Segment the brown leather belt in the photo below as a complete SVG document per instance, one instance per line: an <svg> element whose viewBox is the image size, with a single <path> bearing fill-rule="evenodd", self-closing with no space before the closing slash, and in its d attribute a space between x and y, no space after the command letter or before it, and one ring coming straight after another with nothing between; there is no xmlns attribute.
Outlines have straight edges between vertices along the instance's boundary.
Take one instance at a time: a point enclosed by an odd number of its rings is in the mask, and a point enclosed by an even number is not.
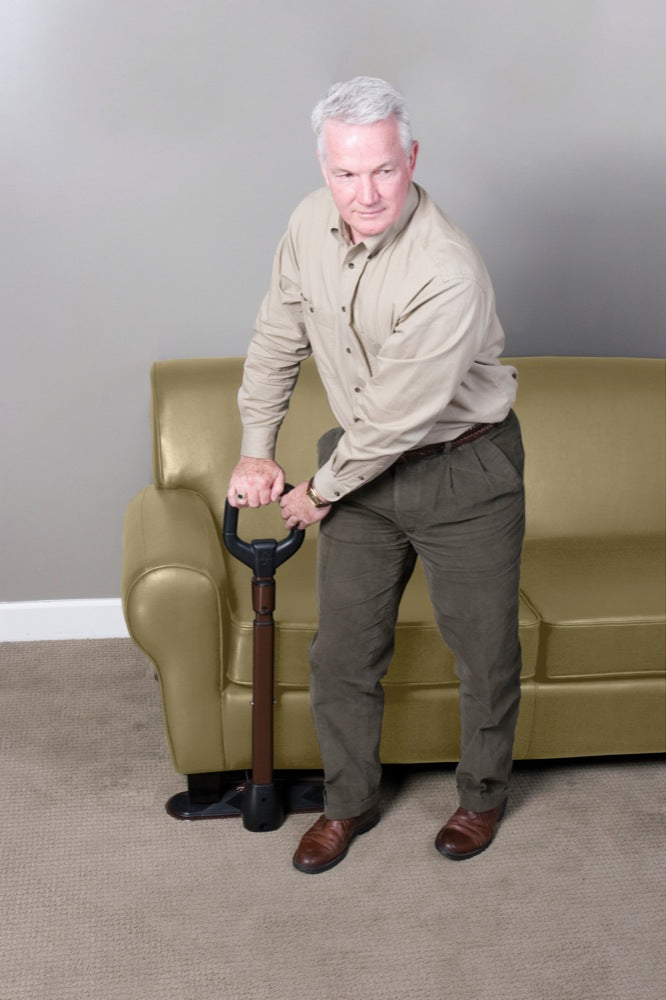
<svg viewBox="0 0 666 1000"><path fill-rule="evenodd" d="M400 455L396 461L398 463L407 463L440 453L451 450L469 442L476 440L498 425L494 423L483 423L474 425L453 440L444 442L437 442L410 450Z"/></svg>

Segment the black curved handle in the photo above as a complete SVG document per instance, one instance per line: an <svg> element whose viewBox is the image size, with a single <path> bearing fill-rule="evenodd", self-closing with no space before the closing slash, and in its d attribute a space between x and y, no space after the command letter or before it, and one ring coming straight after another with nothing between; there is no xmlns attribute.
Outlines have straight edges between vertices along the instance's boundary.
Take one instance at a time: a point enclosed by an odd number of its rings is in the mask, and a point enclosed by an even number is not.
<svg viewBox="0 0 666 1000"><path fill-rule="evenodd" d="M233 556L251 568L257 577L273 576L276 568L290 558L302 545L305 535L305 530L293 528L287 536L279 542L273 539L256 539L250 542L242 540L237 533L239 510L231 505L226 500L223 522L223 541ZM289 492L294 486L285 483L284 493Z"/></svg>

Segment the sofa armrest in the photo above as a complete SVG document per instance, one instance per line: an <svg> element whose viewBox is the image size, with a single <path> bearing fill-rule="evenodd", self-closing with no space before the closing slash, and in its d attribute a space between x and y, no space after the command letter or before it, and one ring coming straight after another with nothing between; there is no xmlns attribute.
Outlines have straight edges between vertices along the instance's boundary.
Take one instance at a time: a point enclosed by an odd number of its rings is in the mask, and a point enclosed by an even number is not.
<svg viewBox="0 0 666 1000"><path fill-rule="evenodd" d="M129 503L124 522L122 589L123 610L131 637L153 661L160 681L168 741L175 769L182 774L225 769L222 727L221 697L224 680L222 654L227 604L225 597L226 576L219 533L210 510L200 495L188 490L155 488L149 485Z"/></svg>

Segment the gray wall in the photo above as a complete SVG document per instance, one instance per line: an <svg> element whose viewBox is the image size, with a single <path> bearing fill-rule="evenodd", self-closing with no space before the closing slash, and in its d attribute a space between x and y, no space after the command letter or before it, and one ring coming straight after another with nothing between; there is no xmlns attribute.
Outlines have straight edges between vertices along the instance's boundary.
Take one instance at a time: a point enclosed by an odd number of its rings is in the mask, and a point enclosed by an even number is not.
<svg viewBox="0 0 666 1000"><path fill-rule="evenodd" d="M666 16L663 0L381 0L8 0L0 0L0 72L2 76L2 401L2 601L118 595L123 508L149 479L148 370L154 358L242 354L267 277L274 246L296 201L320 182L307 120L311 106L332 81L361 73L385 76L408 96L421 149L417 178L481 247L493 276L510 354L664 355L664 195L665 161L663 44Z"/></svg>

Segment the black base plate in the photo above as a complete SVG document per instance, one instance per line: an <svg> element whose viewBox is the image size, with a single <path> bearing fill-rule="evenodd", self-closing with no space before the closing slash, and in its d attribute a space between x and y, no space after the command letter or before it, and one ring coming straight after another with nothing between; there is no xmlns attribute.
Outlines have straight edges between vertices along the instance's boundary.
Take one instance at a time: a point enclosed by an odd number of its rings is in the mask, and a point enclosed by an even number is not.
<svg viewBox="0 0 666 1000"><path fill-rule="evenodd" d="M245 780L236 780L221 788L221 795L216 801L199 803L191 800L188 790L178 793L170 798L166 804L166 811L172 817L183 820L192 820L239 817L243 815L243 803L246 785L251 783L250 775L246 775ZM319 812L323 811L323 794L324 786L322 777L307 777L274 775L275 791L281 802L285 814L296 813Z"/></svg>

